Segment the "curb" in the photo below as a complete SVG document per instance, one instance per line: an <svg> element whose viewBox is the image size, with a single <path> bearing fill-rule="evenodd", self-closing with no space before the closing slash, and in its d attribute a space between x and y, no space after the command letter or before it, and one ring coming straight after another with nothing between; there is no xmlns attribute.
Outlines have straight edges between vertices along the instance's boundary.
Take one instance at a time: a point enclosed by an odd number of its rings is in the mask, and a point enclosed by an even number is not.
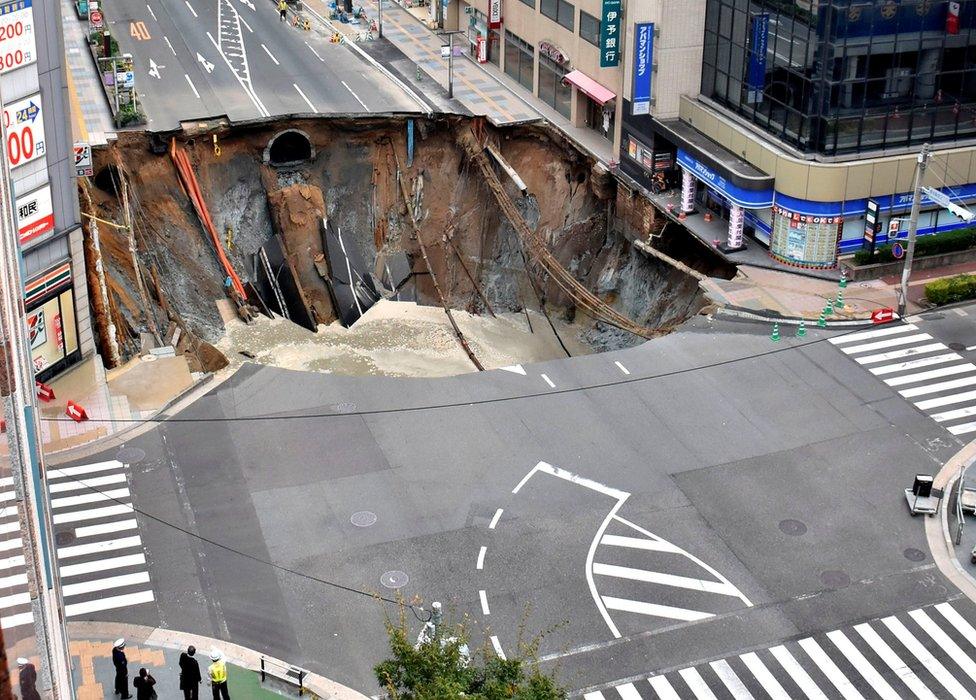
<svg viewBox="0 0 976 700"><path fill-rule="evenodd" d="M765 315L741 307L727 306L718 306L714 314L736 319L780 323L786 325L798 325L802 322L807 325L816 326L818 318L787 317L772 313ZM876 325L871 319L853 319L827 322L827 328L843 328L862 327Z"/></svg>
<svg viewBox="0 0 976 700"><path fill-rule="evenodd" d="M204 651L216 646L221 650L229 663L253 671L259 671L261 657L277 665L291 666L283 661L236 644L199 635L134 624L78 621L68 623L69 640L112 640L123 636L127 641L149 646L181 651L191 644ZM369 700L368 696L311 671L305 678L305 687L324 700Z"/></svg>
<svg viewBox="0 0 976 700"><path fill-rule="evenodd" d="M955 585L967 597L976 603L976 578L964 569L956 557L948 527L948 510L946 506L951 489L958 477L960 467L976 458L976 439L964 447L947 461L935 476L933 486L943 490L944 496L941 504L939 519L925 517L925 536L934 560L941 573Z"/></svg>

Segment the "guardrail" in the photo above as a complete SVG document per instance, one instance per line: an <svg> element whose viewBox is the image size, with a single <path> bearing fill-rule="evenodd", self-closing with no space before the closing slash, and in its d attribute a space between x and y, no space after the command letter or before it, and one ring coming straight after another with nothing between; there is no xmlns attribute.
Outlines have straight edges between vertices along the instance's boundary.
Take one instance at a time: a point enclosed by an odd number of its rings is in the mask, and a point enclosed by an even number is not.
<svg viewBox="0 0 976 700"><path fill-rule="evenodd" d="M262 684L266 681L266 677L269 675L293 684L298 686L300 696L304 694L305 688L304 682L309 673L307 670L294 666L289 665L262 655L260 658L260 672Z"/></svg>

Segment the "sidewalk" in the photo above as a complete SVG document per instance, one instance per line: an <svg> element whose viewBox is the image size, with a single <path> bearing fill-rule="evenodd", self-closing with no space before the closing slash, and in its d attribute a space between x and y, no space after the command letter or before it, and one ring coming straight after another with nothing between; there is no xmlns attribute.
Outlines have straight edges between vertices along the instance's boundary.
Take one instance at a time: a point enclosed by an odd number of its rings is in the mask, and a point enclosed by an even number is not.
<svg viewBox="0 0 976 700"><path fill-rule="evenodd" d="M104 145L116 137L112 116L92 58L87 49L87 22L79 19L71 0L60 0L65 51L66 79L68 88L73 136L74 140L87 142L93 146Z"/></svg>

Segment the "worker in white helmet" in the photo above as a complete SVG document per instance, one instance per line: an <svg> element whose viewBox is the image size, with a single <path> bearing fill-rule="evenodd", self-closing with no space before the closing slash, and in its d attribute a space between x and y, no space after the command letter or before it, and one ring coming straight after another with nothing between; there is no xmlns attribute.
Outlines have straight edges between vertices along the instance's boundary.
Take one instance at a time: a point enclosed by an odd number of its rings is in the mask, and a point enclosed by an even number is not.
<svg viewBox="0 0 976 700"><path fill-rule="evenodd" d="M222 652L216 648L212 648L210 656L212 662L208 669L212 690L214 700L230 700L228 688L226 662L224 661Z"/></svg>

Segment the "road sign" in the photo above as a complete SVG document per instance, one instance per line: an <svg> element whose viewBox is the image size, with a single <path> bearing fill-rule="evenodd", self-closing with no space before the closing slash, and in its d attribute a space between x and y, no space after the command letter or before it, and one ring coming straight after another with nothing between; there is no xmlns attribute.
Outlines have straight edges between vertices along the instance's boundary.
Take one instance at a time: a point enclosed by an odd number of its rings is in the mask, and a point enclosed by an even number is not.
<svg viewBox="0 0 976 700"><path fill-rule="evenodd" d="M15 0L0 2L0 74L6 73L17 68L34 63L36 59L36 44L34 32L34 23L32 7L32 0Z"/></svg>
<svg viewBox="0 0 976 700"><path fill-rule="evenodd" d="M11 170L20 166L44 156L46 152L41 94L39 93L4 106L2 121L5 137L6 154Z"/></svg>
<svg viewBox="0 0 976 700"><path fill-rule="evenodd" d="M93 168L91 146L85 142L76 142L73 147L74 159L76 173L76 177L93 177Z"/></svg>
<svg viewBox="0 0 976 700"><path fill-rule="evenodd" d="M451 50L449 45L441 45L440 49L440 53L442 58L449 58L450 56Z"/></svg>
<svg viewBox="0 0 976 700"><path fill-rule="evenodd" d="M55 229L55 222L50 185L45 185L16 199L15 208L17 221L19 243L23 245L35 238Z"/></svg>
<svg viewBox="0 0 976 700"><path fill-rule="evenodd" d="M103 24L103 16L100 10L95 9L89 11L89 22L91 27L97 29L102 28Z"/></svg>
<svg viewBox="0 0 976 700"><path fill-rule="evenodd" d="M873 323L878 324L890 322L894 319L894 312L892 308L886 307L874 309L871 315L871 319Z"/></svg>
<svg viewBox="0 0 976 700"><path fill-rule="evenodd" d="M903 245L899 242L895 242L892 246L892 254L896 259L900 259L904 257L905 253L905 249Z"/></svg>

